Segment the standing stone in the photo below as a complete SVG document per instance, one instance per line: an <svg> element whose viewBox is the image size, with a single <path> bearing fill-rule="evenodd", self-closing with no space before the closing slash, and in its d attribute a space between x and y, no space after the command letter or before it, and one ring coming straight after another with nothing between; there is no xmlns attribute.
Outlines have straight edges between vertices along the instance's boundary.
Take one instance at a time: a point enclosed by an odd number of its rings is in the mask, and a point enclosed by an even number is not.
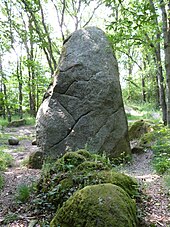
<svg viewBox="0 0 170 227"><path fill-rule="evenodd" d="M54 76L54 81L44 96L44 100L38 111L36 128L37 136L37 143L45 153L56 157L70 150L74 151L80 148L87 148L90 152L100 153L105 152L111 157L119 156L121 152L130 153L130 147L128 137L128 133L127 120L125 114L119 80L118 65L108 41L103 31L95 27L90 27L85 29L81 29L75 32L65 41L57 70Z"/></svg>

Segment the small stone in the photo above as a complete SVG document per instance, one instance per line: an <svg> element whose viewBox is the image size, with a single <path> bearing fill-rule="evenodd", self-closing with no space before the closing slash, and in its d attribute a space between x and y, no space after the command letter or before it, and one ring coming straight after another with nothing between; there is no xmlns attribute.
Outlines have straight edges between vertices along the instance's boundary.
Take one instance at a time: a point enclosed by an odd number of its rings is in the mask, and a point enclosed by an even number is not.
<svg viewBox="0 0 170 227"><path fill-rule="evenodd" d="M19 140L15 137L10 137L8 140L9 145L18 145L19 144Z"/></svg>

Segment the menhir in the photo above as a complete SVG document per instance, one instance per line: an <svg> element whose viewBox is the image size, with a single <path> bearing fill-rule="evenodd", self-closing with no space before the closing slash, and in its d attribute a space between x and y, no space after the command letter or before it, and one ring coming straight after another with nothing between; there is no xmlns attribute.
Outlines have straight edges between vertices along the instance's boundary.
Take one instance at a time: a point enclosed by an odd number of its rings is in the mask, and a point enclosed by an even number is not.
<svg viewBox="0 0 170 227"><path fill-rule="evenodd" d="M105 153L111 157L119 156L122 152L131 153L128 137L128 130L126 117L123 104L118 71L118 65L108 41L103 31L95 27L88 27L90 28L81 29L73 33L64 44L56 73L54 76L54 81L43 102L39 109L37 116L36 135L37 133L37 143L47 155L53 156L55 158L69 150L74 151L81 148L87 148L90 152L99 153Z"/></svg>

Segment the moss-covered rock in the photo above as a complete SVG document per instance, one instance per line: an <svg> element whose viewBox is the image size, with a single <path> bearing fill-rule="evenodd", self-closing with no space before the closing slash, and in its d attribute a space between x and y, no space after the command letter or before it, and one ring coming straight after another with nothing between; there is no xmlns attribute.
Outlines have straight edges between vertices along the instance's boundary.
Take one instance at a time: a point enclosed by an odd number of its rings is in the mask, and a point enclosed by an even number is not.
<svg viewBox="0 0 170 227"><path fill-rule="evenodd" d="M160 136L158 132L154 130L150 132L143 135L140 139L139 144L140 146L148 148L148 147L152 147L157 140L157 138L161 137Z"/></svg>
<svg viewBox="0 0 170 227"><path fill-rule="evenodd" d="M100 162L90 161L84 161L84 162L77 166L76 170L79 171L84 171L86 172L93 171L97 170L95 171L104 170L108 170L110 169L108 165L104 165L104 164Z"/></svg>
<svg viewBox="0 0 170 227"><path fill-rule="evenodd" d="M107 183L111 183L119 186L123 189L133 198L137 193L137 182L130 177L126 175L113 171L111 164L108 161L106 157L105 158L97 155L90 155L85 154L86 158L81 154L77 152L69 152L59 159L56 162L46 173L42 175L40 180L37 186L37 193L39 197L43 201L45 206L47 205L53 207L55 211L59 207L76 191L83 188L88 185L93 185ZM40 209L41 209L43 205L42 203Z"/></svg>
<svg viewBox="0 0 170 227"><path fill-rule="evenodd" d="M26 125L26 120L24 119L18 119L20 120L16 120L9 122L11 123L8 123L7 127L17 127Z"/></svg>
<svg viewBox="0 0 170 227"><path fill-rule="evenodd" d="M86 161L86 158L82 155L77 152L68 152L64 154L61 158L56 161L55 166L58 171L67 171L76 167L85 161Z"/></svg>
<svg viewBox="0 0 170 227"><path fill-rule="evenodd" d="M93 173L90 177L92 183L95 180L97 180L98 184L101 183L111 183L116 185L120 187L126 191L132 198L137 194L138 186L137 181L128 176L124 174L119 172L115 172L114 170L109 170L111 171L107 171L93 172Z"/></svg>
<svg viewBox="0 0 170 227"><path fill-rule="evenodd" d="M87 186L81 190L78 191L65 202L61 208L59 208L55 216L51 222L49 227L59 227L57 226L66 227L83 227L81 226L88 227L135 227L137 222L136 213L136 208L134 202L123 189L115 185L111 184L98 184L100 185Z"/></svg>
<svg viewBox="0 0 170 227"><path fill-rule="evenodd" d="M135 122L134 122L130 128L129 131L129 136L130 140L132 140L138 138L139 138L144 134L148 132L150 132L152 127L150 122L144 120L140 120Z"/></svg>
<svg viewBox="0 0 170 227"><path fill-rule="evenodd" d="M28 163L28 167L34 169L41 169L43 164L44 159L44 155L43 152L37 151L33 152L32 152L29 157Z"/></svg>
<svg viewBox="0 0 170 227"><path fill-rule="evenodd" d="M85 158L90 159L92 158L92 154L85 149L80 149L76 151L78 152L76 153L83 155Z"/></svg>

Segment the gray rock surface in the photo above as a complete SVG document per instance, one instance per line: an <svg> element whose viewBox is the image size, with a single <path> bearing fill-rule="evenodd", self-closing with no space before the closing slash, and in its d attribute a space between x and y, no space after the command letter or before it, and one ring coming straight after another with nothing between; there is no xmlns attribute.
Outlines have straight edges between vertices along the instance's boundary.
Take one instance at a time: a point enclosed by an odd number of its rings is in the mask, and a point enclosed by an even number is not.
<svg viewBox="0 0 170 227"><path fill-rule="evenodd" d="M68 40L64 44L61 56L59 61L58 68L54 76L54 81L45 95L44 101L40 107L37 116L37 123L36 127L37 143L45 153L55 156L57 156L69 150L75 150L86 147L89 151L101 153L105 152L112 157L117 156L122 152L130 153L130 148L128 138L127 120L125 114L119 80L118 65L108 41L103 31L95 27L90 27L85 29L81 29L73 33Z"/></svg>

